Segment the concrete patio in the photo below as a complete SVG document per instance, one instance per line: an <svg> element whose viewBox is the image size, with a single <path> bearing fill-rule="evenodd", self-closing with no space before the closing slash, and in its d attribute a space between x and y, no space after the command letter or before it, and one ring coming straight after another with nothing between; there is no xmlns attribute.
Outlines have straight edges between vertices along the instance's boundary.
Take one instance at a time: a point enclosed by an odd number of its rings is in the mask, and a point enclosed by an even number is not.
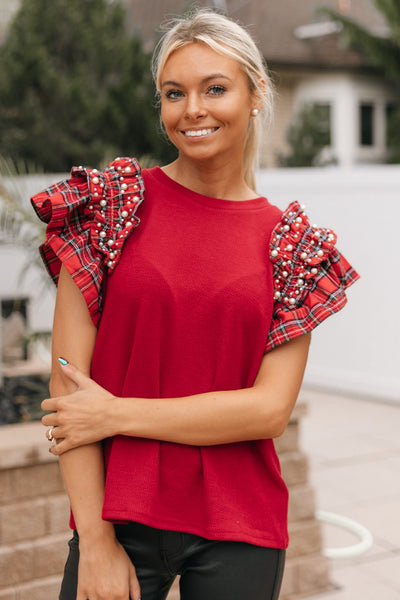
<svg viewBox="0 0 400 600"><path fill-rule="evenodd" d="M302 434L301 445L309 457L311 470L310 479L316 492L318 508L350 518L366 527L372 533L374 540L372 547L366 552L358 556L330 560L331 580L336 590L313 596L311 600L398 600L400 596L400 423L400 404L391 404L304 390L301 395L308 403L308 414L302 421ZM343 529L329 525L323 525L325 548L347 547L358 543L359 539Z"/></svg>

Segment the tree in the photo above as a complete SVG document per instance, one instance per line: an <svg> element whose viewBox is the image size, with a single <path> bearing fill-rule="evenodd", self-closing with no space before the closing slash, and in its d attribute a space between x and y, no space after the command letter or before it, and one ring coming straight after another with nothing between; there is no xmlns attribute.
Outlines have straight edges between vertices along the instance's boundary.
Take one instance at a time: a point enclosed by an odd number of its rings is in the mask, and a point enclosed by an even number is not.
<svg viewBox="0 0 400 600"><path fill-rule="evenodd" d="M120 3L103 0L23 0L21 8L10 29L8 37L0 52L0 134L2 141L2 154L15 161L24 160L38 165L47 171L66 171L74 164L82 163L97 167L116 155L151 153L160 159L170 152L167 145L154 142L158 118L153 106L153 86L149 76L150 58L143 50L139 40L129 38L125 28L124 11Z"/></svg>
<svg viewBox="0 0 400 600"><path fill-rule="evenodd" d="M400 0L375 0L376 7L384 16L387 26L387 36L376 35L356 22L335 11L325 8L321 10L342 26L342 33L347 43L357 48L369 61L373 65L381 70L386 76L391 81L398 87L400 95ZM399 106L391 109L388 118L388 146L391 151L390 162L400 162L400 99Z"/></svg>
<svg viewBox="0 0 400 600"><path fill-rule="evenodd" d="M329 106L311 103L308 103L303 105L294 117L289 126L286 138L290 148L289 155L278 155L278 161L281 167L308 167L325 164L322 158L322 151L330 145L330 129Z"/></svg>
<svg viewBox="0 0 400 600"><path fill-rule="evenodd" d="M364 54L371 64L382 70L387 76L391 80L400 86L400 3L396 0L375 0L376 7L383 15L388 27L388 35L384 37L376 35L355 21L330 9L324 8L323 12L329 15L329 17L342 25L342 33L348 43L355 46Z"/></svg>

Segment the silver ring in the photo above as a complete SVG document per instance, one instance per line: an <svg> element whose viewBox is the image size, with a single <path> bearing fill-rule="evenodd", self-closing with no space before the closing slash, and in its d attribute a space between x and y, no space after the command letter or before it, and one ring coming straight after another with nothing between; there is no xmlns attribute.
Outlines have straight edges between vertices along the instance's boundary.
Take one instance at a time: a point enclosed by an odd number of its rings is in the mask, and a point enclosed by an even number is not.
<svg viewBox="0 0 400 600"><path fill-rule="evenodd" d="M52 432L54 428L54 426L51 426L47 432L47 437L49 442L55 441L54 440L55 438L53 437Z"/></svg>

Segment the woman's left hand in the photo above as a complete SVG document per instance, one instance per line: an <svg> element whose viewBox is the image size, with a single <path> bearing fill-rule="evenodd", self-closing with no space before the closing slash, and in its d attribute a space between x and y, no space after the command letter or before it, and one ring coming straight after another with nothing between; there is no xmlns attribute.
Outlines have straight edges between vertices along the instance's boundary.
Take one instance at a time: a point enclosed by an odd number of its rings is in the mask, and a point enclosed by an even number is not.
<svg viewBox="0 0 400 600"><path fill-rule="evenodd" d="M71 449L97 442L113 435L110 429L110 420L107 416L108 412L112 408L111 404L115 397L71 364L62 366L64 374L78 386L76 391L67 395L46 399L41 404L43 411L52 411L42 418L42 423L49 428L45 434L50 441L55 440L56 444L51 447L50 451L57 456Z"/></svg>

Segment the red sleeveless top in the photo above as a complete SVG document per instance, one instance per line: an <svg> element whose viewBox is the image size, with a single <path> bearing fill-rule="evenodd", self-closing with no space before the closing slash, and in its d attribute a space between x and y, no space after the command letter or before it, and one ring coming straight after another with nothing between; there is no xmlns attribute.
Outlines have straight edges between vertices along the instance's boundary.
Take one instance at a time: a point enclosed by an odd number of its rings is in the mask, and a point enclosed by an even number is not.
<svg viewBox="0 0 400 600"><path fill-rule="evenodd" d="M178 397L212 391L252 387L264 353L278 344L309 331L346 303L344 291L358 276L333 245L337 238L331 230L311 228L302 208L295 202L283 213L262 197L246 201L231 201L207 197L188 190L167 177L159 167L141 172L131 159L119 159L104 174L83 170L71 180L58 184L32 199L37 212L50 224L47 240L41 250L53 278L57 279L60 262L64 262L86 298L93 319L99 327L92 363L92 377L116 396L149 398ZM211 539L237 540L281 549L287 547L287 492L272 439L201 447L130 437L118 436L105 442L106 485L103 518L115 522L137 521L155 527L193 533ZM74 218L67 208L75 201Z"/></svg>

